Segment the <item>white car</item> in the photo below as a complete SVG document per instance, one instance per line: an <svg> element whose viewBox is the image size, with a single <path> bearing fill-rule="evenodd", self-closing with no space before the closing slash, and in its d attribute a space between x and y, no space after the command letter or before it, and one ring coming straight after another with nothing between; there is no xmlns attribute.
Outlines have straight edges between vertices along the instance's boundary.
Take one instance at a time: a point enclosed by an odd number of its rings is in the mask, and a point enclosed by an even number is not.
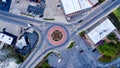
<svg viewBox="0 0 120 68"><path fill-rule="evenodd" d="M29 28L30 27L34 26L32 24L28 24Z"/></svg>
<svg viewBox="0 0 120 68"><path fill-rule="evenodd" d="M58 62L59 64L62 60L62 58L59 58Z"/></svg>

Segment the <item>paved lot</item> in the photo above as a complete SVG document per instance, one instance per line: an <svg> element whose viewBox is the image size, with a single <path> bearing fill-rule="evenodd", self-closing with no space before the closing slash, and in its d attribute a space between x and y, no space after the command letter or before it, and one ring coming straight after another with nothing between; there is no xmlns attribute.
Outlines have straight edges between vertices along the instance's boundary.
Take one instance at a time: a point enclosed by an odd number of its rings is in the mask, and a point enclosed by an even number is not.
<svg viewBox="0 0 120 68"><path fill-rule="evenodd" d="M56 23L57 22L68 23L65 18L64 14L63 9L60 8L62 7L57 7L58 3L59 4L61 3L59 1L61 0L46 0L46 8L44 14L46 18L55 18Z"/></svg>
<svg viewBox="0 0 120 68"><path fill-rule="evenodd" d="M3 28L6 28L6 31L17 36L21 35L19 33L19 32L21 28L20 26L13 24L2 21L0 21L0 31L3 31Z"/></svg>
<svg viewBox="0 0 120 68"><path fill-rule="evenodd" d="M41 20L43 19L38 17L40 16L38 15L34 17L29 16L21 14L21 12L24 13L26 12L29 5L36 6L38 4L34 2L30 2L29 0L12 0L11 7L10 6L10 11L8 11L14 14L24 16L30 18L32 18L37 20ZM19 1L19 3L16 2Z"/></svg>
<svg viewBox="0 0 120 68"><path fill-rule="evenodd" d="M66 23L67 24L68 23L65 18L63 9L61 7L57 7L58 4L60 4L59 0L46 0L46 7L44 13L44 18L54 18L55 20L53 21L58 22ZM38 3L30 2L27 0L12 0L11 7L10 6L10 11L8 11L14 14L21 15L21 14L19 13L24 12L26 11L29 4L31 5L35 5ZM32 17L28 16L22 15L23 16L36 19L38 20L42 20L42 18L39 18L39 16ZM16 2L19 1L19 3Z"/></svg>
<svg viewBox="0 0 120 68"><path fill-rule="evenodd" d="M98 59L96 59L99 55L99 53L98 52L92 53L92 50L93 49L89 48L88 44L86 44L83 40L83 39L78 36L77 36L75 37L74 38L75 42L76 41L75 47L73 49L67 50L61 50L60 52L60 56L62 59L63 60L59 63L55 61L58 61L58 58L54 59L54 58L58 56L53 55L49 57L49 61L50 65L55 66L57 68L65 68L63 67L68 68L96 68L97 67L96 64L97 66L97 61L96 60ZM83 50L83 51L81 54L80 51ZM94 55L95 54L97 55Z"/></svg>
<svg viewBox="0 0 120 68"><path fill-rule="evenodd" d="M8 11L14 14L20 15L20 12L23 11L27 10L28 4L29 6L29 1L25 0L12 0L11 7L10 6L10 11ZM16 2L19 1L19 3Z"/></svg>

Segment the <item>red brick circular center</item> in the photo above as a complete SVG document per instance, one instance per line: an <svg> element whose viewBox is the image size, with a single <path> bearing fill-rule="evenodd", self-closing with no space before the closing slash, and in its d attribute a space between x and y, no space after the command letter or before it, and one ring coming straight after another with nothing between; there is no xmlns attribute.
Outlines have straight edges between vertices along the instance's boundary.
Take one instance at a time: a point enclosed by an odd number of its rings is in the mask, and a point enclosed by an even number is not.
<svg viewBox="0 0 120 68"><path fill-rule="evenodd" d="M66 32L63 28L59 26L55 26L55 27L50 28L48 32L48 40L51 44L56 45L61 45L63 42L64 44L64 42L66 39Z"/></svg>
<svg viewBox="0 0 120 68"><path fill-rule="evenodd" d="M52 39L55 41L60 41L62 39L63 35L61 31L57 30L53 31L53 33L51 35Z"/></svg>

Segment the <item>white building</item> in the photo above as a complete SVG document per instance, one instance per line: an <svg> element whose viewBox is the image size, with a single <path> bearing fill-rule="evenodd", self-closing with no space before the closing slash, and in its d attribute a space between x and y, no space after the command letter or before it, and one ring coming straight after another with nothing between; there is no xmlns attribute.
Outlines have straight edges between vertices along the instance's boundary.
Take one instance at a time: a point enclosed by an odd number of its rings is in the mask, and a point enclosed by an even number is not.
<svg viewBox="0 0 120 68"><path fill-rule="evenodd" d="M6 0L2 0L2 2L8 2Z"/></svg>
<svg viewBox="0 0 120 68"><path fill-rule="evenodd" d="M17 41L16 46L17 47L21 49L25 46L27 46L26 42L25 37L23 37Z"/></svg>
<svg viewBox="0 0 120 68"><path fill-rule="evenodd" d="M116 29L114 25L113 25L109 19L107 19L104 21L90 32L88 34L89 38L93 41L94 44L98 43L99 41L105 37L110 33Z"/></svg>
<svg viewBox="0 0 120 68"><path fill-rule="evenodd" d="M11 45L14 39L14 38L10 36L3 33L0 33L0 41L7 44Z"/></svg>
<svg viewBox="0 0 120 68"><path fill-rule="evenodd" d="M81 10L93 7L94 5L98 3L98 0L61 0L62 5L64 10L65 15L68 15L76 12Z"/></svg>

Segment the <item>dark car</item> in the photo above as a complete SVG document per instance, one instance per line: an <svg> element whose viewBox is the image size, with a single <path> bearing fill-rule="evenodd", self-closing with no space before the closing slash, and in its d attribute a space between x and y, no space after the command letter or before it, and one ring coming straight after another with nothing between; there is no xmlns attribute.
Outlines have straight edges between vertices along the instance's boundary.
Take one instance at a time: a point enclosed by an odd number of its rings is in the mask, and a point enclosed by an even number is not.
<svg viewBox="0 0 120 68"><path fill-rule="evenodd" d="M79 53L82 53L83 51L84 50L80 50Z"/></svg>

